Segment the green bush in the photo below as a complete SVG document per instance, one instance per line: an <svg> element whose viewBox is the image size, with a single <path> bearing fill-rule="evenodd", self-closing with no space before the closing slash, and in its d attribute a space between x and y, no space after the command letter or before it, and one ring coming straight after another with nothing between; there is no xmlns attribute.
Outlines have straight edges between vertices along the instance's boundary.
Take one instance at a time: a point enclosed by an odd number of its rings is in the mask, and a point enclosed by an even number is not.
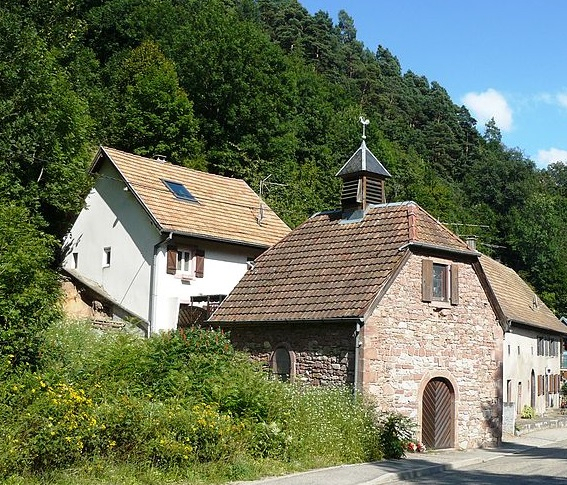
<svg viewBox="0 0 567 485"><path fill-rule="evenodd" d="M522 409L521 416L521 418L526 419L532 419L536 417L536 415L535 411L532 407L528 405L524 405Z"/></svg>
<svg viewBox="0 0 567 485"><path fill-rule="evenodd" d="M222 332L195 328L145 339L126 334L98 332L81 322L67 322L52 326L42 336L40 368L23 367L15 371L8 356L0 362L0 436L0 478L41 476L60 470L99 470L101 466L133 466L141 470L155 470L190 477L212 474L214 482L254 478L254 472L269 463L279 471L377 459L382 456L374 410L348 388L310 388L270 380L258 365L251 363L248 356L235 352Z"/></svg>
<svg viewBox="0 0 567 485"><path fill-rule="evenodd" d="M405 455L408 443L411 441L415 430L415 424L411 419L403 415L396 413L391 414L386 414L381 417L379 421L379 446L382 451L385 458L390 459L397 459L401 458Z"/></svg>
<svg viewBox="0 0 567 485"><path fill-rule="evenodd" d="M40 333L60 316L58 301L60 289L56 273L50 269L56 242L54 238L42 232L37 228L42 226L42 221L37 217L33 217L28 210L17 205L0 203L0 355L11 355L11 364L15 367L22 365L37 365L38 349L40 342Z"/></svg>

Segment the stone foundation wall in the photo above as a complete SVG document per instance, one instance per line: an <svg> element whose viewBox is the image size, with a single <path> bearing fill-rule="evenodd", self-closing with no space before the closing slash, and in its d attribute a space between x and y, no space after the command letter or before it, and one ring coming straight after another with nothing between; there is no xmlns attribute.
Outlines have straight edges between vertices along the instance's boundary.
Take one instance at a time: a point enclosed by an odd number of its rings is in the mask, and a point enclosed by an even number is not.
<svg viewBox="0 0 567 485"><path fill-rule="evenodd" d="M441 377L452 383L454 390L456 423L454 440L457 447L466 448L498 444L501 436L502 331L472 266L464 263L459 263L459 305L439 302L426 303L421 300L422 257L412 255L363 327L361 336L362 346L361 352L360 379L365 393L373 396L380 409L400 412L418 421L418 436L421 432L421 399L426 384L434 377ZM453 262L436 259L437 262L450 264Z"/></svg>
<svg viewBox="0 0 567 485"><path fill-rule="evenodd" d="M235 348L249 352L254 360L260 361L268 370L273 352L279 346L285 346L292 353L293 379L297 381L317 385L353 384L354 380L355 324L337 324L333 323L321 324L294 324L278 323L276 324L250 325L239 327L227 327L226 330L230 332L230 338Z"/></svg>

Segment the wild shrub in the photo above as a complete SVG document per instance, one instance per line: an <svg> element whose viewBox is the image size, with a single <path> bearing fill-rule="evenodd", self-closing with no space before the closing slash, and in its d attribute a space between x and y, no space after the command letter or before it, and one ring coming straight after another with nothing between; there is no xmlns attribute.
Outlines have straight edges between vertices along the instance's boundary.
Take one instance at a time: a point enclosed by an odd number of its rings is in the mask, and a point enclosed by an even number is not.
<svg viewBox="0 0 567 485"><path fill-rule="evenodd" d="M376 459L381 457L373 410L347 388L308 388L271 380L247 355L235 352L224 333L202 329L190 329L145 339L126 334L96 332L83 323L67 323L52 327L44 333L39 370L23 367L15 374L8 357L0 362L0 433L6 439L0 440L0 476L51 473L71 467L85 471L94 463L167 471L177 470L186 477L195 470L234 480L249 477L252 469L266 463L277 463L279 468L319 466Z"/></svg>
<svg viewBox="0 0 567 485"><path fill-rule="evenodd" d="M396 413L382 415L379 419L379 435L378 439L379 447L383 454L384 458L391 459L398 459L404 456L409 442L411 441L415 431L415 424L409 417Z"/></svg>
<svg viewBox="0 0 567 485"><path fill-rule="evenodd" d="M341 387L333 388L290 388L292 394L287 401L289 408L285 425L286 438L289 442L288 451L290 458L296 460L318 460L323 464L332 464L348 462L369 461L380 458L380 451L377 445L377 429L375 425L373 409L358 395L353 395L351 388Z"/></svg>

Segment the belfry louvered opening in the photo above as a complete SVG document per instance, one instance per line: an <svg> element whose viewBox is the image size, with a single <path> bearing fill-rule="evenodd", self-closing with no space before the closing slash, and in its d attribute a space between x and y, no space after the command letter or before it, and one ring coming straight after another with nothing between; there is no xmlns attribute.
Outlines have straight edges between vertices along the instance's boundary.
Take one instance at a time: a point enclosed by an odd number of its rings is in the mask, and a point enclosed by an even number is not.
<svg viewBox="0 0 567 485"><path fill-rule="evenodd" d="M356 179L344 180L341 198L341 205L343 209L364 209L370 204L380 204L385 202L384 191L384 184L382 180L372 177L364 176Z"/></svg>

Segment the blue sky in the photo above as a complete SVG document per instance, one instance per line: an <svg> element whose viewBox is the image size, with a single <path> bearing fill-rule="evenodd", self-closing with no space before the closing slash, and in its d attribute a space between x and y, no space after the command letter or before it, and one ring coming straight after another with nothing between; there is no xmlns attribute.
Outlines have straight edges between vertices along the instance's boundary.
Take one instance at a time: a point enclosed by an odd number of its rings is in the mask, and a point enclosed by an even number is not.
<svg viewBox="0 0 567 485"><path fill-rule="evenodd" d="M457 105L465 104L478 123L478 129L483 132L485 122L493 116L502 133L504 143L511 148L519 148L540 167L556 161L567 161L567 1L562 0L319 0L300 0L301 4L312 14L319 10L327 11L336 23L338 13L342 8L353 18L357 32L357 38L374 53L379 44L387 48L400 60L403 72L410 70L442 85Z"/></svg>

